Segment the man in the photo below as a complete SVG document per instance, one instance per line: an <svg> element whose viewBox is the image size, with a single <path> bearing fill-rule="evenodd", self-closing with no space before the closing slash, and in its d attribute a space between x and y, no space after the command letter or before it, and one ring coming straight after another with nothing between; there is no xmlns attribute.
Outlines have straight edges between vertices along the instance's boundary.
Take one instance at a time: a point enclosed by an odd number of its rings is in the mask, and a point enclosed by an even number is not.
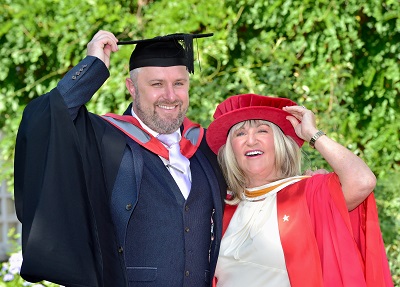
<svg viewBox="0 0 400 287"><path fill-rule="evenodd" d="M111 114L100 116L88 112L84 106L109 76L110 55L118 50L118 40L111 32L99 31L87 45L87 56L65 76L52 91L34 100L26 107L17 136L15 159L15 198L17 215L23 225L22 244L24 259L20 275L28 281L46 280L66 286L209 286L214 273L221 237L223 202L226 186L214 155L205 143L204 129L185 118L189 103L189 72L193 72L192 51L185 51L178 40L187 39L189 35L175 35L139 42L132 53L130 61L130 78L126 79L126 86L134 101L122 116ZM159 139L174 133L180 140L179 145L161 143Z"/></svg>

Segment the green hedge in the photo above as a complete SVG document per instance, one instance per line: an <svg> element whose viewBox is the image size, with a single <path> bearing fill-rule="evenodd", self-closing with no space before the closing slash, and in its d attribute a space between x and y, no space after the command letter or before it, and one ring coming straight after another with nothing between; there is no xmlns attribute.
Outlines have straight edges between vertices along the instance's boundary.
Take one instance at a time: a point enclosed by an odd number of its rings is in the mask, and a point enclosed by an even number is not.
<svg viewBox="0 0 400 287"><path fill-rule="evenodd" d="M311 109L317 114L319 127L365 160L378 177L377 198L382 229L395 282L400 285L400 227L400 203L397 189L400 185L400 96L400 2L396 0L344 1L275 0L175 1L167 0L149 1L92 0L88 1L68 0L3 0L0 5L0 64L0 127L4 136L1 140L1 179L7 179L12 190L12 162L15 137L23 108L30 100L51 89L68 70L85 56L87 43L98 29L111 30L121 39L151 37L167 33L184 32L198 33L213 32L214 37L201 39L196 42L196 73L192 76L190 117L206 126L211 120L215 105L230 95L244 93L256 93L288 97ZM128 74L128 60L132 47L124 46L111 59L111 77L89 104L89 109L99 113L123 111L130 99L123 83ZM327 167L316 152L305 147L307 165L312 168Z"/></svg>

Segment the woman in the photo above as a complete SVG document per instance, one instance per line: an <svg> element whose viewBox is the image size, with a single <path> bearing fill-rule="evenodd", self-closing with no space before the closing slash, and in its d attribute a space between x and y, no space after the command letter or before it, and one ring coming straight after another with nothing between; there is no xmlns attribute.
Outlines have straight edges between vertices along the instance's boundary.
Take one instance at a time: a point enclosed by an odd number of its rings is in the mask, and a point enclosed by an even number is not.
<svg viewBox="0 0 400 287"><path fill-rule="evenodd" d="M314 114L309 110L288 99L247 94L230 97L218 106L207 132L207 142L217 155L232 195L227 201L224 217L224 233L215 275L218 286L239 287L262 286L302 286L369 286L393 286L379 226L374 198L372 192L376 183L375 175L361 159L317 129ZM332 173L301 177L301 145L307 140L325 159L333 169Z"/></svg>

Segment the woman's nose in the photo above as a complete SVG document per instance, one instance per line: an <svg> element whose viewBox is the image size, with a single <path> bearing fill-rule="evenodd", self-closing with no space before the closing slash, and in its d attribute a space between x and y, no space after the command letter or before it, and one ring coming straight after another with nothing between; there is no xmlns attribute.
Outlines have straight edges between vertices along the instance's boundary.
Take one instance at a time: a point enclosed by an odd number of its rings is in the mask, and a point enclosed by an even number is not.
<svg viewBox="0 0 400 287"><path fill-rule="evenodd" d="M254 132L250 131L249 131L247 135L247 144L249 145L253 145L255 144L257 140L256 138L256 134Z"/></svg>

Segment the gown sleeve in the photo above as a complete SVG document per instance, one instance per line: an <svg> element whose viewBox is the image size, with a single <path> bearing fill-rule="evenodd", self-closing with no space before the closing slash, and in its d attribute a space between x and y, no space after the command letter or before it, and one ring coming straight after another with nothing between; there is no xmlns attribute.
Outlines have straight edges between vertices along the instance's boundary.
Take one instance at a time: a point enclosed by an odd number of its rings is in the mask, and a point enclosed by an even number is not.
<svg viewBox="0 0 400 287"><path fill-rule="evenodd" d="M318 175L313 177L306 188L308 205L322 264L325 286L329 286L330 282L342 281L344 286L393 286L388 263L378 219L377 209L373 192L359 206L350 212L347 209L339 179L336 174L332 173L327 175Z"/></svg>
<svg viewBox="0 0 400 287"><path fill-rule="evenodd" d="M33 282L45 280L67 286L126 286L125 281L122 260L117 251L116 241L109 208L109 196L107 192L100 142L105 130L103 120L98 116L88 113L84 106L80 107L72 117L65 100L57 87L50 92L30 102L24 110L16 141L14 165L15 203L17 216L22 224L22 241L23 263L21 269L21 275L25 280ZM75 88L83 84L71 79L71 87L66 90L70 93Z"/></svg>
<svg viewBox="0 0 400 287"><path fill-rule="evenodd" d="M25 109L16 140L15 157L15 200L17 217L22 222L22 240L23 262L21 270L21 276L28 281L36 282L44 279L61 284L74 284L82 282L88 286L97 286L96 248L95 242L96 235L87 226L93 226L89 200L88 200L79 141L72 121L58 92L54 90L31 102ZM82 281L82 274L87 278ZM80 252L70 252L76 249Z"/></svg>

